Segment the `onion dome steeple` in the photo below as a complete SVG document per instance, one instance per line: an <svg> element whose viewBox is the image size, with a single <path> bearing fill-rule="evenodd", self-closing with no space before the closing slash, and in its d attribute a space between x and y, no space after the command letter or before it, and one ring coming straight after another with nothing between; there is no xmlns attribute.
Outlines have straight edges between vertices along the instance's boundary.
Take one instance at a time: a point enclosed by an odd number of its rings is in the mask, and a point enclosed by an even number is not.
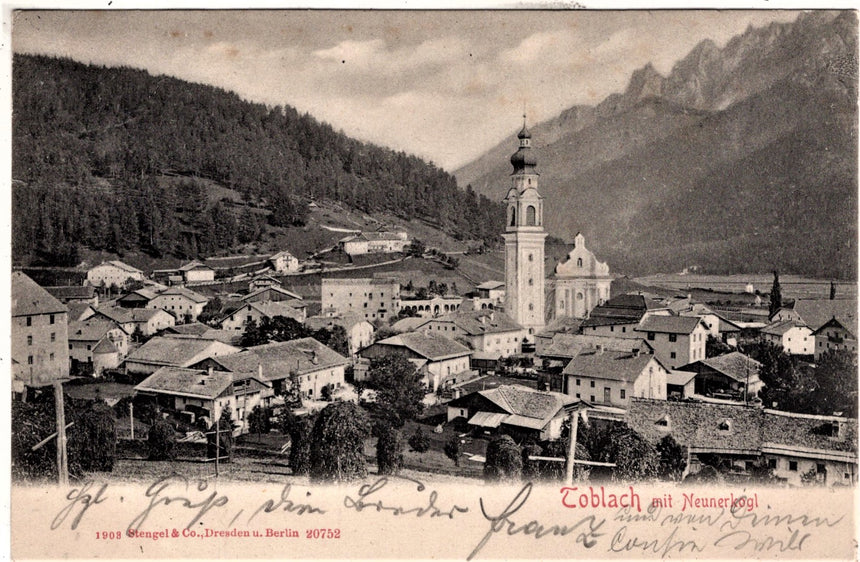
<svg viewBox="0 0 860 562"><path fill-rule="evenodd" d="M531 149L531 134L526 125L526 116L524 113L523 117L524 121L523 126L517 136L519 140L519 149L511 156L510 161L514 169L511 175L524 174L531 174L538 175L534 168L537 163L536 158Z"/></svg>

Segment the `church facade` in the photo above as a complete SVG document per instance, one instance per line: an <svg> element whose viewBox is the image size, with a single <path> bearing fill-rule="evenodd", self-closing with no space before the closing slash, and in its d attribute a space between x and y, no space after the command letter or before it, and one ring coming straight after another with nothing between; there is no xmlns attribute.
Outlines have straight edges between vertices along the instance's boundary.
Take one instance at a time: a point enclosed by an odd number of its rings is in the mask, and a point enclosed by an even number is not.
<svg viewBox="0 0 860 562"><path fill-rule="evenodd" d="M586 248L584 236L579 232L574 239L574 246L568 255L566 260L558 264L555 269L555 292L553 317L587 318L592 309L606 302L610 297L610 291L611 279L608 265L596 259L595 254Z"/></svg>
<svg viewBox="0 0 860 562"><path fill-rule="evenodd" d="M505 312L517 323L526 328L530 339L544 327L545 292L544 252L546 233L543 226L543 198L538 191L538 174L535 168L537 162L532 150L530 133L524 123L522 130L518 133L519 147L510 160L514 168L511 177L511 186L504 201L506 207L507 221L504 237L505 245L505 275L506 279Z"/></svg>

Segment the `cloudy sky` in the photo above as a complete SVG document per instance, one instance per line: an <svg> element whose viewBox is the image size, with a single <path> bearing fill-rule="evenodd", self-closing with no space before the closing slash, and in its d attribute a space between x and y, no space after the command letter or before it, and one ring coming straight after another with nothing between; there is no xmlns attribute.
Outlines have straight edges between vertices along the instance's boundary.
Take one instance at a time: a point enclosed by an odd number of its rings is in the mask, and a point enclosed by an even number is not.
<svg viewBox="0 0 860 562"><path fill-rule="evenodd" d="M62 11L46 12L26 11L15 14L11 43L15 52L55 54L97 64L131 66L230 89L247 99L272 105L290 104L353 136L420 155L451 171L477 157L520 126L524 106L531 123L548 119L574 104L595 104L613 92L623 91L632 71L650 62L663 74L699 42L708 37L721 46L748 27L795 19L796 11L483 11L401 12L359 11Z"/></svg>

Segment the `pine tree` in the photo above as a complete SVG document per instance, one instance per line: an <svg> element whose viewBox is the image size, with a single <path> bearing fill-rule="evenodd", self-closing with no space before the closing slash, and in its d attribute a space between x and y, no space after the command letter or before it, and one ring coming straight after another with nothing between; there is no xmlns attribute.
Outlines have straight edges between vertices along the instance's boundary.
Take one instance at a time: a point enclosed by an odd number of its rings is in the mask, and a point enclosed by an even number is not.
<svg viewBox="0 0 860 562"><path fill-rule="evenodd" d="M773 270L774 279L770 295L769 317L772 317L782 306L782 302L781 287L779 282L778 271Z"/></svg>

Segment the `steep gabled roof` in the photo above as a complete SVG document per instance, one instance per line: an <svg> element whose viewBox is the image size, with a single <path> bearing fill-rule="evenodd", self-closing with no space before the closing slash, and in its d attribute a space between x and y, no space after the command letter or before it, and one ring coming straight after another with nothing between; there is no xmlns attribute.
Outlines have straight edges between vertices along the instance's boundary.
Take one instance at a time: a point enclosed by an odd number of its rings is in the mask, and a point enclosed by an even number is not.
<svg viewBox="0 0 860 562"><path fill-rule="evenodd" d="M69 322L68 327L68 339L70 342L77 341L99 341L111 330L121 329L117 323L104 317L95 316L79 322Z"/></svg>
<svg viewBox="0 0 860 562"><path fill-rule="evenodd" d="M757 361L737 351L729 353L714 357L708 358L698 361L714 370L723 374L737 381L741 382L745 381L749 377L757 377L762 365Z"/></svg>
<svg viewBox="0 0 860 562"><path fill-rule="evenodd" d="M295 300L299 301L303 300L301 296L295 293L278 286L270 286L262 287L241 297L241 301L246 301L268 291L272 291L288 297ZM306 305L300 301L296 303L291 303L291 306L296 307L305 307Z"/></svg>
<svg viewBox="0 0 860 562"><path fill-rule="evenodd" d="M469 355L472 350L457 342L435 333L409 332L378 341L376 345L404 347L426 359L436 361Z"/></svg>
<svg viewBox="0 0 860 562"><path fill-rule="evenodd" d="M291 373L301 375L348 364L349 360L313 338L303 338L284 342L277 342L248 348L237 353L219 356L211 359L226 370L235 373L246 373L257 372L261 366L264 378L271 380L289 377Z"/></svg>
<svg viewBox="0 0 860 562"><path fill-rule="evenodd" d="M479 394L509 414L498 422L533 429L543 429L547 423L561 412L565 406L580 402L580 400L568 395L555 392L539 391L519 385L503 385L493 389L478 391Z"/></svg>
<svg viewBox="0 0 860 562"><path fill-rule="evenodd" d="M167 289L158 294L157 297L182 296L196 303L207 303L209 299L198 293L184 287L174 286Z"/></svg>
<svg viewBox="0 0 860 562"><path fill-rule="evenodd" d="M759 331L763 334L779 336L783 335L793 328L806 327L803 322L792 320L786 320L786 321L771 323Z"/></svg>
<svg viewBox="0 0 860 562"><path fill-rule="evenodd" d="M659 316L655 315L644 318L637 329L637 331L644 332L670 333L688 335L692 333L701 322L701 318L695 317L671 316Z"/></svg>
<svg viewBox="0 0 860 562"><path fill-rule="evenodd" d="M11 283L11 301L12 317L37 315L42 314L63 313L69 311L66 306L22 272L13 272Z"/></svg>
<svg viewBox="0 0 860 562"><path fill-rule="evenodd" d="M846 326L838 319L834 317L829 320L811 334L813 335L817 335L824 332L828 328L840 328L848 332L852 337L856 339L856 325L852 327Z"/></svg>
<svg viewBox="0 0 860 562"><path fill-rule="evenodd" d="M112 261L103 262L97 266L91 268L91 270L102 266L107 265L113 266L126 272L132 274L138 274L143 275L142 271L121 261L117 260L110 260Z"/></svg>
<svg viewBox="0 0 860 562"><path fill-rule="evenodd" d="M182 271L185 272L190 271L196 269L205 269L212 270L212 268L205 264L197 260L194 260L178 268L178 271Z"/></svg>
<svg viewBox="0 0 860 562"><path fill-rule="evenodd" d="M116 347L109 339L105 338L100 341L93 349L93 353L105 354L110 353L115 353L118 351Z"/></svg>
<svg viewBox="0 0 860 562"><path fill-rule="evenodd" d="M133 309L127 309L119 307L109 306L103 306L95 309L96 314L102 316L120 324L123 324L133 322L131 311Z"/></svg>
<svg viewBox="0 0 860 562"><path fill-rule="evenodd" d="M172 333L184 335L193 335L198 336L202 335L212 328L200 322L193 322L191 323L181 324L169 327L165 329L165 333Z"/></svg>
<svg viewBox="0 0 860 562"><path fill-rule="evenodd" d="M626 351L599 351L591 349L580 353L569 361L562 374L600 379L633 382L642 374L648 364L653 360L659 362L655 355L647 354L636 354Z"/></svg>
<svg viewBox="0 0 860 562"><path fill-rule="evenodd" d="M759 408L740 405L732 405L686 402L632 398L627 409L626 420L630 427L652 443L657 442L670 433L680 445L688 447L695 452L720 452L741 454L746 453L757 454L761 448L762 414ZM664 426L661 422L668 422Z"/></svg>
<svg viewBox="0 0 860 562"><path fill-rule="evenodd" d="M73 285L71 286L56 286L44 287L51 295L60 300L67 299L90 299L94 297L95 293L95 288L91 285Z"/></svg>
<svg viewBox="0 0 860 562"><path fill-rule="evenodd" d="M168 337L154 337L130 354L126 360L132 362L179 366L185 365L199 356L211 352L228 352L232 350L238 351L240 349L218 341L194 338Z"/></svg>
<svg viewBox="0 0 860 562"><path fill-rule="evenodd" d="M329 328L333 326L341 326L347 331L351 329L357 324L365 322L370 324L363 316L355 313L347 313L335 316L313 316L306 319L304 324L309 328L315 330L319 330L323 328Z"/></svg>
<svg viewBox="0 0 860 562"><path fill-rule="evenodd" d="M230 373L220 372L214 372L210 375L206 370L187 369L167 366L160 368L135 387L135 391L175 395L208 399L215 399L232 386L233 377Z"/></svg>
<svg viewBox="0 0 860 562"><path fill-rule="evenodd" d="M500 281L494 281L490 280L492 281L487 281L480 284L476 286L476 289L485 290L494 290L506 287L505 286L505 283Z"/></svg>
<svg viewBox="0 0 860 562"><path fill-rule="evenodd" d="M460 311L451 313L435 319L432 321L441 322L448 322L452 323L465 333L471 336L477 336L485 334L501 333L521 330L524 328L515 322L511 317L503 313L497 311L486 309L474 311Z"/></svg>

